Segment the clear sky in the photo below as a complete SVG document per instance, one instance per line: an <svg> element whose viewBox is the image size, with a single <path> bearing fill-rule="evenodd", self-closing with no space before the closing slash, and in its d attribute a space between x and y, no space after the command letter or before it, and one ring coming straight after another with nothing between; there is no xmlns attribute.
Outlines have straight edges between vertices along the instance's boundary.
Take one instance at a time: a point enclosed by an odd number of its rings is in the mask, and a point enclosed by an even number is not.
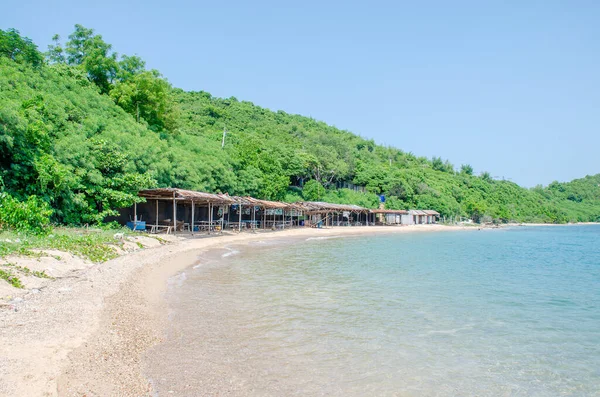
<svg viewBox="0 0 600 397"><path fill-rule="evenodd" d="M600 173L600 0L464 1L272 1L143 1L1 0L0 29L14 27L45 50L54 32L66 39L76 22L97 31L119 53L140 55L149 67L159 69L175 86L188 90L204 90L221 97L233 96L267 108L310 116L382 143L394 146L421 156L440 156L458 166L469 162L477 172L489 171L492 176L505 177L527 187Z"/></svg>

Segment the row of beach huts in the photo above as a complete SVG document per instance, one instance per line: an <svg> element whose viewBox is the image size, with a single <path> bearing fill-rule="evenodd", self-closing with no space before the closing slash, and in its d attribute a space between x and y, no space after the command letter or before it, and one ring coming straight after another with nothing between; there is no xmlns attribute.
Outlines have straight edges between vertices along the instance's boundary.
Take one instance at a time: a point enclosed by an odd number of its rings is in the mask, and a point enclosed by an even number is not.
<svg viewBox="0 0 600 397"><path fill-rule="evenodd" d="M156 233L189 232L203 232L212 233L227 230L237 231L261 229L282 229L298 227L362 226L432 224L438 221L439 213L432 210L407 210L369 209L354 205L338 204L323 202L303 202L289 203L256 199L251 197L242 197L194 191L175 188L159 188L139 191L139 196L145 199L145 203L139 203L130 208L122 210L120 216L114 219L134 230Z"/></svg>

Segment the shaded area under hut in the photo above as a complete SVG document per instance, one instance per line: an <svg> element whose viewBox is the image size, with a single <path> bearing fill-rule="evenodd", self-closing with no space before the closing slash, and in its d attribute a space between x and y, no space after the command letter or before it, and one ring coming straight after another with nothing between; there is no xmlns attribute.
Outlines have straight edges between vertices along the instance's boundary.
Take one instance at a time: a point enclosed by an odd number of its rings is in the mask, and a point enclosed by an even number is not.
<svg viewBox="0 0 600 397"><path fill-rule="evenodd" d="M305 208L305 213L308 217L308 226L317 227L326 226L360 226L364 225L368 226L374 224L373 216L368 209L356 205L338 204L323 202L298 202L297 204Z"/></svg>
<svg viewBox="0 0 600 397"><path fill-rule="evenodd" d="M160 188L140 191L138 195L146 199L146 203L134 204L133 222L137 224L145 221L144 226L150 233L178 231L207 231L208 233L222 231L224 216L230 204L235 203L228 195L216 194L173 188ZM136 230L141 229L136 226Z"/></svg>
<svg viewBox="0 0 600 397"><path fill-rule="evenodd" d="M249 196L244 197L232 196L235 204L231 205L231 210L226 224L228 228L240 231L243 229L284 229L303 225L304 208L296 204L257 199Z"/></svg>

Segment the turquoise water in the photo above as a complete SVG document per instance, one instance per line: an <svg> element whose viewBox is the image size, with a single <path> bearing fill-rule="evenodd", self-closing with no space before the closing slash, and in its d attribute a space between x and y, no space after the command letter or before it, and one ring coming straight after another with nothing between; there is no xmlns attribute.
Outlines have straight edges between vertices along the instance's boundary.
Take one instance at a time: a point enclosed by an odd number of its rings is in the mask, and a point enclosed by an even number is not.
<svg viewBox="0 0 600 397"><path fill-rule="evenodd" d="M160 394L195 395L220 393L229 395L450 396L457 395L600 396L600 226L529 227L495 230L406 234L306 240L280 244L260 243L243 250L233 247L173 280L169 294L171 325L165 342L148 354L148 372Z"/></svg>

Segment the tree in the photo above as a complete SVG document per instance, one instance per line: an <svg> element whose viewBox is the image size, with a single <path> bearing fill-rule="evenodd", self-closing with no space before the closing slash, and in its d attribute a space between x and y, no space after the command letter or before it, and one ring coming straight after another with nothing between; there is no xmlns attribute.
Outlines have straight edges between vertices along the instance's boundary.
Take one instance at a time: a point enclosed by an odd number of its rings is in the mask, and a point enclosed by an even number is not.
<svg viewBox="0 0 600 397"><path fill-rule="evenodd" d="M50 63L60 63L58 64L66 63L66 58L64 50L60 42L60 37L57 33L51 38L54 44L48 45L48 51L45 55Z"/></svg>
<svg viewBox="0 0 600 397"><path fill-rule="evenodd" d="M435 170L443 172L454 173L454 167L448 160L444 161L439 157L433 157L432 160L432 168Z"/></svg>
<svg viewBox="0 0 600 397"><path fill-rule="evenodd" d="M463 164L462 166L461 164L461 170L460 172L467 175L473 175L473 169L471 165L467 164Z"/></svg>
<svg viewBox="0 0 600 397"><path fill-rule="evenodd" d="M112 52L112 46L104 41L101 35L94 34L94 30L86 28L76 23L74 32L69 36L69 40L66 45L67 62L72 65L80 65L87 73L90 80L100 88L100 92L105 94L109 92L113 81L118 73L117 53Z"/></svg>
<svg viewBox="0 0 600 397"><path fill-rule="evenodd" d="M302 193L305 200L310 201L317 201L322 199L325 194L325 190L323 186L316 180L312 179L304 184Z"/></svg>
<svg viewBox="0 0 600 397"><path fill-rule="evenodd" d="M479 223L486 214L486 207L485 203L473 200L469 200L466 204L466 208L465 208L467 212L471 218L475 223Z"/></svg>
<svg viewBox="0 0 600 397"><path fill-rule="evenodd" d="M139 72L126 80L118 82L110 92L110 95L114 100L116 104L135 117L138 122L142 119L146 121L152 130L158 131L164 129L171 130L175 130L174 109L174 104L170 95L171 87L167 81L161 78L160 74L156 70Z"/></svg>
<svg viewBox="0 0 600 397"><path fill-rule="evenodd" d="M117 77L119 81L127 81L137 75L141 73L145 70L145 62L140 57L136 56L132 56L122 55L121 59L118 63L119 68L117 73Z"/></svg>
<svg viewBox="0 0 600 397"><path fill-rule="evenodd" d="M19 31L13 29L9 29L6 31L0 30L0 55L8 58L16 62L30 64L35 67L40 67L43 63L43 55L38 51L37 47L29 38L20 36Z"/></svg>

